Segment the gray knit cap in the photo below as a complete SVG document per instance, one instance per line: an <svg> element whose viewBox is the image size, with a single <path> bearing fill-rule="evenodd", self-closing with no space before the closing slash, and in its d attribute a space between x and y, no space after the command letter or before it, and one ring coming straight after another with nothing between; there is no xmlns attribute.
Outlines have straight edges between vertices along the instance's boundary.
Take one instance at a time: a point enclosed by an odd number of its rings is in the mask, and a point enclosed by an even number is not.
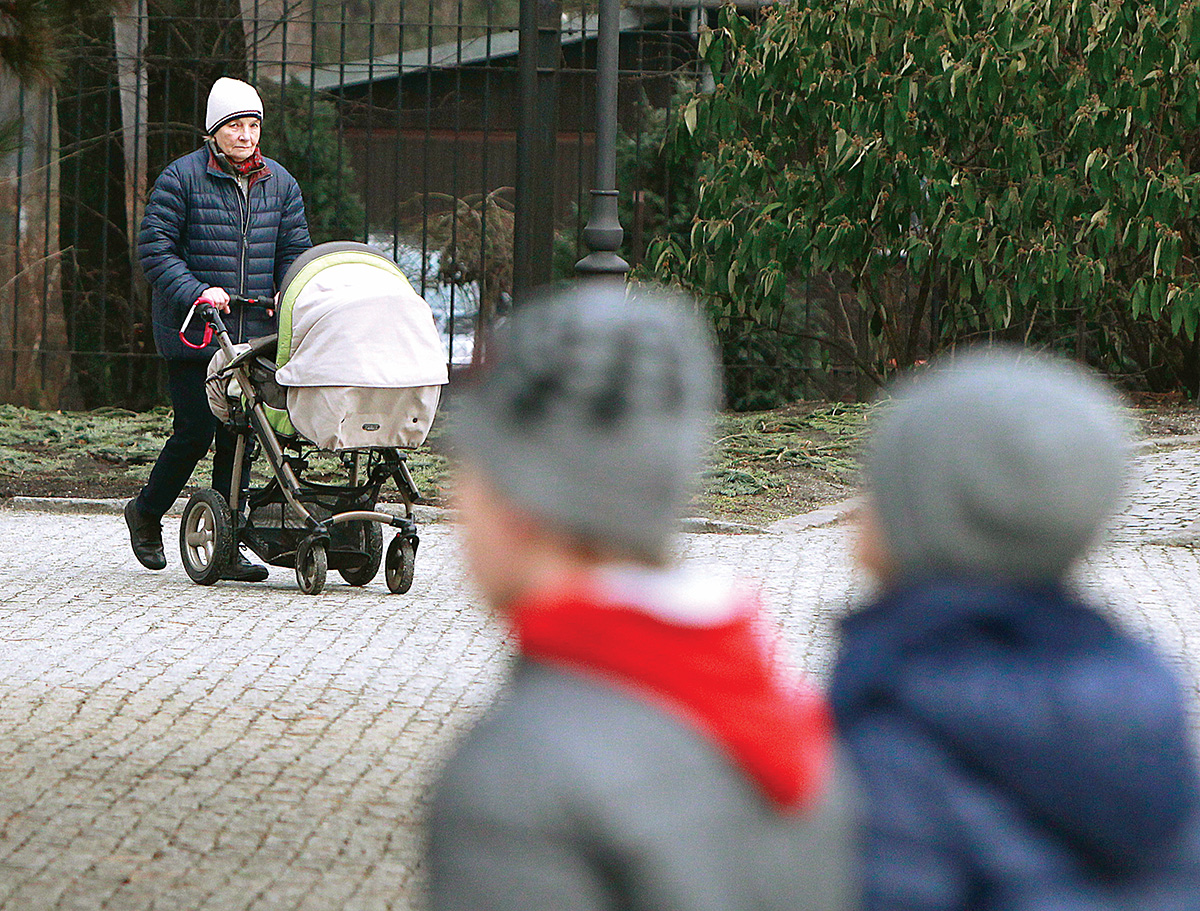
<svg viewBox="0 0 1200 911"><path fill-rule="evenodd" d="M708 331L696 315L695 305L656 291L633 294L623 289L581 284L519 307L499 330L489 350L489 362L477 384L465 394L450 432L460 455L484 471L507 497L534 515L585 540L653 561L664 557L706 457L720 392L716 362Z"/></svg>
<svg viewBox="0 0 1200 911"><path fill-rule="evenodd" d="M872 437L864 469L869 497L878 514L886 543L903 576L970 576L1018 581L1058 580L1083 555L1117 509L1123 491L1130 448L1128 427L1115 394L1096 376L1063 359L1007 349L974 352L902 387L895 402L887 406Z"/></svg>

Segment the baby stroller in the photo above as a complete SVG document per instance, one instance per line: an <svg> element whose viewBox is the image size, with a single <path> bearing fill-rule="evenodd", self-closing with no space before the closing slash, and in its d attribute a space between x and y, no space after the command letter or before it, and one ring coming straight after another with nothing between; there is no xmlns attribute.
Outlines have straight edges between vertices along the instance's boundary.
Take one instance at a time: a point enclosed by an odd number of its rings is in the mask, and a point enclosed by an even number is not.
<svg viewBox="0 0 1200 911"><path fill-rule="evenodd" d="M193 309L206 321L205 345L215 332L219 347L208 368L208 400L214 414L237 436L231 490L201 490L185 506L180 529L181 556L186 572L197 584L213 584L237 556L239 545L246 545L269 565L294 567L299 588L308 595L322 592L329 568L338 571L346 582L359 587L374 579L382 562L389 591L404 594L412 583L419 540L412 508L421 499L403 452L421 444L429 432L447 374L445 355L429 308L393 262L362 243L336 242L315 246L292 265L280 286L277 334L234 346L215 306L201 301ZM306 477L316 452L334 453L340 460L346 483L319 483ZM389 479L394 481L405 509L400 517L375 509L381 489ZM263 487L251 490L244 474L261 454L271 474ZM384 554L382 525L398 529ZM243 304L273 307L273 300L241 300Z"/></svg>

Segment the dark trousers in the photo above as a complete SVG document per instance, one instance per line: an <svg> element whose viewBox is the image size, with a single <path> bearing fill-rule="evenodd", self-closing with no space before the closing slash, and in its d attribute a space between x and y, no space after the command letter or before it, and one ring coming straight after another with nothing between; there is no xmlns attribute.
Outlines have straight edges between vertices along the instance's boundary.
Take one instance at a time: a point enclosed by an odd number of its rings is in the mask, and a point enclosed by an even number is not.
<svg viewBox="0 0 1200 911"><path fill-rule="evenodd" d="M197 464L207 453L215 435L216 445L213 463L212 487L228 499L231 489L236 437L223 426L210 411L205 390L207 360L168 360L168 388L173 410L173 431L157 459L146 484L137 496L137 510L149 518L161 518L173 504L188 482Z"/></svg>

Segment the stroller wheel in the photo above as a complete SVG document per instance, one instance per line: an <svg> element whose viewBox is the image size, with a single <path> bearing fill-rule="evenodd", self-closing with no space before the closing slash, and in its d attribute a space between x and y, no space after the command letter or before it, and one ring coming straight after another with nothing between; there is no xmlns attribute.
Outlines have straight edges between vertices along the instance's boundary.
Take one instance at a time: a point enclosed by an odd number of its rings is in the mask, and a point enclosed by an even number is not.
<svg viewBox="0 0 1200 911"><path fill-rule="evenodd" d="M321 594L325 584L328 566L328 559L325 545L320 542L303 541L297 551L295 569L298 585L303 593L312 595Z"/></svg>
<svg viewBox="0 0 1200 911"><path fill-rule="evenodd" d="M219 579L230 563L235 550L230 510L224 498L216 490L206 489L193 494L184 510L180 528L180 548L182 561L186 572L193 581L202 585L211 585Z"/></svg>
<svg viewBox="0 0 1200 911"><path fill-rule="evenodd" d="M413 541L409 538L397 535L389 545L385 562L385 576L388 588L393 594L403 594L409 591L413 582L415 567L415 547Z"/></svg>
<svg viewBox="0 0 1200 911"><path fill-rule="evenodd" d="M353 569L340 569L339 573L346 582L353 586L364 586L374 579L381 565L383 556L383 535L381 526L373 522L353 523L352 527L361 535L362 549L367 553L367 560L360 566Z"/></svg>

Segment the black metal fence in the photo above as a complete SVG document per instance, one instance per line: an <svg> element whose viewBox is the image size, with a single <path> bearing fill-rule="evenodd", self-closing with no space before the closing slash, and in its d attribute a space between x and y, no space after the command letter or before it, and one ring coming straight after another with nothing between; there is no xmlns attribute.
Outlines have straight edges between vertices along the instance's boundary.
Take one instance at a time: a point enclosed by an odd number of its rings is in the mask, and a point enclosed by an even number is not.
<svg viewBox="0 0 1200 911"><path fill-rule="evenodd" d="M0 120L19 119L20 139L0 161L0 400L46 407L147 406L162 399L163 366L152 345L148 293L132 246L149 189L165 164L198 146L208 88L221 74L245 78L257 85L266 105L262 148L299 178L314 240L353 239L368 242L395 259L433 307L451 365L470 362L479 323L507 307L514 284L514 230L553 225L553 244L536 261L519 266L544 275L568 277L580 256L594 161L595 8L538 0L540 22L557 24L548 133L551 150L518 162L518 130L530 128L522 119L517 0L134 0L128 14L82 20L70 46L67 70L56 91L0 83ZM636 265L653 235L679 227L693 175L674 166L664 140L672 128L673 97L704 79L695 59L697 30L715 17L715 0L632 0L621 11L618 171L626 259ZM514 189L519 169L539 191L525 200L537 210L515 212Z"/></svg>

